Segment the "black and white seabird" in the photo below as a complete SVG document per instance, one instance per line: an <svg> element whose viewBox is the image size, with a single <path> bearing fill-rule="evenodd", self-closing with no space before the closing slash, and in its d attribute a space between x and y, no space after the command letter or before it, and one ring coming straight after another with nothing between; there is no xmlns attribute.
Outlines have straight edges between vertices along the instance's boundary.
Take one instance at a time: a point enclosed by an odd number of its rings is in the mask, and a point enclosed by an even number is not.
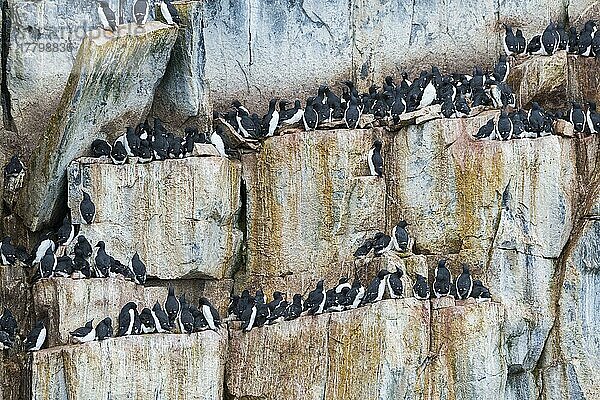
<svg viewBox="0 0 600 400"><path fill-rule="evenodd" d="M122 141L116 141L113 146L111 152L111 159L115 165L120 165L125 164L126 160L127 162L128 153Z"/></svg>
<svg viewBox="0 0 600 400"><path fill-rule="evenodd" d="M541 35L536 35L532 37L527 45L527 49L526 50L528 54L535 55L546 55L545 50L541 42Z"/></svg>
<svg viewBox="0 0 600 400"><path fill-rule="evenodd" d="M362 259L366 257L372 250L373 249L374 241L371 237L365 240L365 241L362 245L357 248L353 255L356 258Z"/></svg>
<svg viewBox="0 0 600 400"><path fill-rule="evenodd" d="M215 307L209 302L207 298L203 297L200 297L199 302L199 308L203 315L208 325L211 330L216 331L220 328L221 324L221 319L219 314Z"/></svg>
<svg viewBox="0 0 600 400"><path fill-rule="evenodd" d="M319 116L314 106L315 100L314 98L308 98L306 101L306 106L302 118L304 126L306 131L314 130L317 128L319 121Z"/></svg>
<svg viewBox="0 0 600 400"><path fill-rule="evenodd" d="M227 155L225 151L225 145L222 137L223 131L221 126L217 124L215 131L211 134L210 139L211 144L213 144L221 157L227 157Z"/></svg>
<svg viewBox="0 0 600 400"><path fill-rule="evenodd" d="M156 328L155 321L151 312L150 308L143 308L139 315L141 326L141 333L145 334L154 333L156 332Z"/></svg>
<svg viewBox="0 0 600 400"><path fill-rule="evenodd" d="M594 21L589 21L585 24L584 28L578 37L578 54L587 57L592 55L592 45L593 37L595 33L596 29Z"/></svg>
<svg viewBox="0 0 600 400"><path fill-rule="evenodd" d="M113 258L107 254L105 248L105 244L103 241L99 241L96 246L98 249L94 260L95 272L95 276L101 278L109 276L109 272L111 267L113 263Z"/></svg>
<svg viewBox="0 0 600 400"><path fill-rule="evenodd" d="M355 309L359 307L365 295L365 289L360 280L356 278L353 282L351 289L347 293L343 304L345 307L345 309Z"/></svg>
<svg viewBox="0 0 600 400"><path fill-rule="evenodd" d="M546 55L552 55L558 50L560 39L558 32L557 32L555 23L551 21L544 31L541 36L541 41L543 49Z"/></svg>
<svg viewBox="0 0 600 400"><path fill-rule="evenodd" d="M409 242L409 236L406 228L408 225L407 221L402 220L393 228L392 233L392 239L394 248L396 252L406 253L409 249L408 250Z"/></svg>
<svg viewBox="0 0 600 400"><path fill-rule="evenodd" d="M74 271L74 263L72 259L68 256L62 256L57 258L57 263L54 269L53 275L57 277L71 277Z"/></svg>
<svg viewBox="0 0 600 400"><path fill-rule="evenodd" d="M425 277L419 274L416 274L416 280L413 286L413 291L414 297L420 300L428 300L430 292L429 286Z"/></svg>
<svg viewBox="0 0 600 400"><path fill-rule="evenodd" d="M401 279L403 275L403 271L396 266L396 272L391 273L387 276L387 285L389 297L392 299L401 298L403 295L403 284Z"/></svg>
<svg viewBox="0 0 600 400"><path fill-rule="evenodd" d="M141 331L141 321L140 321L136 303L132 302L128 302L120 311L118 319L119 327L117 336L126 336L139 334Z"/></svg>
<svg viewBox="0 0 600 400"><path fill-rule="evenodd" d="M511 140L512 136L513 127L511 119L508 116L507 112L503 109L499 117L496 127L497 132L499 140Z"/></svg>
<svg viewBox="0 0 600 400"><path fill-rule="evenodd" d="M446 266L446 259L440 259L435 270L433 288L434 297L438 298L449 295L452 284L452 276L450 270Z"/></svg>
<svg viewBox="0 0 600 400"><path fill-rule="evenodd" d="M456 289L457 295L459 299L463 300L467 299L470 295L473 287L473 283L468 267L464 264L462 268L462 272L456 280Z"/></svg>
<svg viewBox="0 0 600 400"><path fill-rule="evenodd" d="M95 331L96 340L100 341L109 338L113 336L113 332L112 321L110 317L106 317L96 326Z"/></svg>
<svg viewBox="0 0 600 400"><path fill-rule="evenodd" d="M131 265L134 276L134 280L136 284L143 285L146 280L146 267L144 263L140 259L139 255L136 251L132 258Z"/></svg>
<svg viewBox="0 0 600 400"><path fill-rule="evenodd" d="M480 139L488 139L493 140L495 137L495 128L494 119L489 119L484 125L479 128L478 132L475 136L475 138Z"/></svg>
<svg viewBox="0 0 600 400"><path fill-rule="evenodd" d="M166 299L164 308L169 318L169 322L171 326L174 326L176 320L180 311L180 305L179 301L175 295L174 288L169 286L168 290L168 294Z"/></svg>
<svg viewBox="0 0 600 400"><path fill-rule="evenodd" d="M536 133L540 133L544 131L545 127L545 122L546 118L544 113L537 102L533 102L530 110L528 114L528 127L529 127L528 131Z"/></svg>
<svg viewBox="0 0 600 400"><path fill-rule="evenodd" d="M516 43L517 47L517 54L522 54L526 52L526 41L523 35L523 33L521 29L517 29L515 32Z"/></svg>
<svg viewBox="0 0 600 400"><path fill-rule="evenodd" d="M268 305L270 311L270 315L268 319L268 324L272 324L280 322L285 319L287 309L289 305L287 301L284 298L281 292L277 291L273 293L273 300Z"/></svg>
<svg viewBox="0 0 600 400"><path fill-rule="evenodd" d="M375 236L373 240L373 245L374 255L377 257L381 256L389 251L393 248L393 243L391 237L379 231Z"/></svg>
<svg viewBox="0 0 600 400"><path fill-rule="evenodd" d="M588 125L589 131L593 134L600 133L600 114L596 110L596 103L592 101L588 101L588 107L586 113L586 121Z"/></svg>
<svg viewBox="0 0 600 400"><path fill-rule="evenodd" d="M84 259L91 257L93 250L90 243L89 242L86 238L85 236L81 234L77 236L77 241L74 247L74 251L75 255Z"/></svg>
<svg viewBox="0 0 600 400"><path fill-rule="evenodd" d="M506 55L500 55L500 57L497 63L494 68L494 77L497 81L501 82L505 81L508 77L510 71L510 67Z"/></svg>
<svg viewBox="0 0 600 400"><path fill-rule="evenodd" d="M277 104L277 99L274 98L270 100L269 105L268 113L263 117L263 125L262 129L265 136L268 137L272 137L279 123L280 115L276 108Z"/></svg>
<svg viewBox="0 0 600 400"><path fill-rule="evenodd" d="M505 54L509 56L518 54L517 47L517 41L511 26L505 25L505 34L503 40L503 46Z"/></svg>
<svg viewBox="0 0 600 400"><path fill-rule="evenodd" d="M69 215L66 215L63 220L61 227L57 230L57 244L64 246L69 246L73 240L75 236L75 226L71 222Z"/></svg>
<svg viewBox="0 0 600 400"><path fill-rule="evenodd" d="M417 108L418 109L426 107L433 103L437 96L437 91L434 85L433 75L429 73L425 81L426 83L423 89L421 99Z"/></svg>
<svg viewBox="0 0 600 400"><path fill-rule="evenodd" d="M285 312L285 316L284 319L289 321L297 318L301 315L303 308L302 296L299 294L294 294L292 303L288 305L288 307Z"/></svg>
<svg viewBox="0 0 600 400"><path fill-rule="evenodd" d="M320 280L317 284L316 289L310 292L304 304L304 311L309 315L314 315L323 314L326 300L326 292L324 288L324 281Z"/></svg>
<svg viewBox="0 0 600 400"><path fill-rule="evenodd" d="M105 31L116 32L117 28L115 13L111 9L107 1L99 0L98 3L98 13L102 27Z"/></svg>
<svg viewBox="0 0 600 400"><path fill-rule="evenodd" d="M240 319L242 322L241 329L246 332L250 331L255 325L258 309L256 302L254 298L250 298L247 306L243 312Z"/></svg>
<svg viewBox="0 0 600 400"><path fill-rule="evenodd" d="M92 201L89 194L82 190L83 197L79 208L82 220L87 224L92 224L96 211L95 205Z"/></svg>
<svg viewBox="0 0 600 400"><path fill-rule="evenodd" d="M300 100L296 99L295 102L294 108L292 110L293 113L290 112L289 118L282 120L280 118L280 122L284 125L291 125L299 123L302 119L304 114L304 110L302 109Z"/></svg>
<svg viewBox="0 0 600 400"><path fill-rule="evenodd" d="M390 272L386 270L381 270L371 281L367 288L363 299L361 303L363 305L376 302L382 300L385 292L387 276Z"/></svg>
<svg viewBox="0 0 600 400"><path fill-rule="evenodd" d="M93 327L93 319L86 323L84 327L81 327L69 333L73 338L73 340L79 343L84 343L92 341L96 339L96 333Z"/></svg>
<svg viewBox="0 0 600 400"><path fill-rule="evenodd" d="M4 166L4 173L5 179L11 178L15 179L18 178L24 174L25 167L17 155L13 155L8 163Z"/></svg>
<svg viewBox="0 0 600 400"><path fill-rule="evenodd" d="M40 350L44 344L47 336L47 331L43 321L38 321L34 327L24 340L24 344L26 351L31 352Z"/></svg>
<svg viewBox="0 0 600 400"><path fill-rule="evenodd" d="M378 139L374 141L373 145L369 151L367 159L368 159L368 163L370 170L370 175L373 176L383 177L383 167L384 161L382 155L381 156L382 142Z"/></svg>
<svg viewBox="0 0 600 400"><path fill-rule="evenodd" d="M160 303L157 301L154 305L151 311L152 316L154 320L155 326L158 333L168 332L172 327L169 321L169 317L165 311L161 307Z"/></svg>
<svg viewBox="0 0 600 400"><path fill-rule="evenodd" d="M471 297L475 298L478 302L492 301L491 300L491 295L488 288L485 287L480 280L473 280L473 287L471 293Z"/></svg>
<svg viewBox="0 0 600 400"><path fill-rule="evenodd" d="M583 133L586 123L586 117L579 103L573 102L570 110L569 111L569 120L574 128L574 132L579 133Z"/></svg>
<svg viewBox="0 0 600 400"><path fill-rule="evenodd" d="M149 6L147 0L136 0L133 6L133 14L136 24L139 26L145 25L147 21L149 13Z"/></svg>
<svg viewBox="0 0 600 400"><path fill-rule="evenodd" d="M107 141L100 139L95 139L92 143L91 147L93 156L97 158L106 157L110 157L111 151L112 149L110 145Z"/></svg>
<svg viewBox="0 0 600 400"><path fill-rule="evenodd" d="M345 124L348 129L353 129L357 128L360 120L361 114L361 110L358 105L358 100L355 96L351 96L344 114L343 120Z"/></svg>
<svg viewBox="0 0 600 400"><path fill-rule="evenodd" d="M163 17L168 25L181 25L181 19L177 10L173 5L170 0L160 0L160 9Z"/></svg>
<svg viewBox="0 0 600 400"><path fill-rule="evenodd" d="M50 278L53 274L57 263L57 259L51 247L48 247L44 256L41 260L39 266L39 273L41 278Z"/></svg>

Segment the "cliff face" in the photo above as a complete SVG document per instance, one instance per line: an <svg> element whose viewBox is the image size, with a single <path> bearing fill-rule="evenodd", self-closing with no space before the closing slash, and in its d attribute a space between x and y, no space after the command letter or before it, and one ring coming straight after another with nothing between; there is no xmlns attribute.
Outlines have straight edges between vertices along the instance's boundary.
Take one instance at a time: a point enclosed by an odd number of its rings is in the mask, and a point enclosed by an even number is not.
<svg viewBox="0 0 600 400"><path fill-rule="evenodd" d="M560 123L554 136L503 142L475 141L471 136L498 111L486 111L466 119L434 119L400 128L339 129L291 133L266 139L257 152L243 154L239 160L218 157L204 147L196 157L119 166L86 157L90 142L98 137L113 139L149 113L159 116L174 130L193 122L210 127L210 107L220 108L236 96L258 112L272 95L304 97L323 81L338 82L352 77L362 88L390 73L438 65L446 71L469 71L474 63L489 66L497 56L502 22L524 27L527 38L545 27L548 16L578 23L598 14L597 5L584 2L449 2L271 1L176 2L185 23L178 31L159 22L150 22L142 32L119 31L112 39L69 36L75 48L68 54L37 55L19 51L17 36L52 38L66 17L70 30L96 23L88 2L6 0L3 4L3 136L0 159L18 149L29 158L25 187L17 195L16 207L4 206L3 233L12 232L15 242L25 244L31 231L50 228L66 205L76 211L84 189L98 207L93 225L80 225L89 242L106 241L108 253L126 263L137 250L148 267L148 281L142 286L120 279L49 279L30 285L23 267L0 267L0 300L12 309L24 334L35 320L44 319L48 327L47 349L24 356L21 343L3 354L0 375L2 399L391 399L600 399L599 263L600 217L600 138L576 138L569 123ZM91 319L116 318L122 305L135 300L139 309L163 302L169 285L194 302L206 295L225 316L229 296L246 288L306 294L321 277L329 288L342 276L359 277L365 284L382 268L404 270L404 287L410 289L417 273L433 279L433 268L443 256L456 276L463 261L491 290L493 302L441 300L419 301L409 295L349 311L299 319L244 332L233 322L216 333L143 335L73 346L68 333ZM599 99L598 61L559 54L511 60L510 82L522 107L537 101L550 110L562 108L568 100ZM390 254L370 262L354 260L353 251L376 231L388 231L401 219L408 220L415 253L403 258ZM375 139L382 140L386 171L383 178L370 177L365 155ZM41 69L52 61L54 74ZM117 8L129 9L131 2L122 1ZM15 144L25 134L31 140Z"/></svg>

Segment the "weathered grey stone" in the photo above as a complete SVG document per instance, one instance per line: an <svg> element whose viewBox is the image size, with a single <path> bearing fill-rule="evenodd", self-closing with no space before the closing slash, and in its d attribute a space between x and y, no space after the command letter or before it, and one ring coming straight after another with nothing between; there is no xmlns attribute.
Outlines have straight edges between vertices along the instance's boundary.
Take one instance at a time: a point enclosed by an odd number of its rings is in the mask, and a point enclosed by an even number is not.
<svg viewBox="0 0 600 400"><path fill-rule="evenodd" d="M176 30L158 22L151 22L131 34L131 25L120 26L117 34L112 37L90 33L82 43L60 105L54 115L44 138L32 157L30 165L30 176L18 205L18 212L30 229L36 230L56 217L57 207L64 198L66 181L65 169L72 160L85 154L94 138L114 138L125 126L135 124L149 110L155 90L164 72L176 35Z"/></svg>
<svg viewBox="0 0 600 400"><path fill-rule="evenodd" d="M361 309L312 317L302 317L296 320L255 329L247 333L236 330L231 331L230 349L226 372L226 382L228 394L233 399L251 398L306 399L423 398L426 378L421 374L421 367L428 354L429 336L428 322L430 317L429 303L406 298L406 300L384 301ZM285 358L285 362L281 362L281 353Z"/></svg>
<svg viewBox="0 0 600 400"><path fill-rule="evenodd" d="M226 108L234 97L243 100L258 113L266 113L267 103L265 99L275 95L292 98L315 91L319 84L325 81L335 84L351 77L352 50L351 5L346 1L338 0L325 2L313 0L300 2L276 1L270 2L233 0L204 1L204 41L206 49L206 77L210 84L210 93L216 109Z"/></svg>
<svg viewBox="0 0 600 400"><path fill-rule="evenodd" d="M364 0L318 2L312 0L298 3L279 0L268 3L236 0L229 2L205 2L205 21L204 40L206 48L206 74L210 84L211 97L217 109L227 107L233 98L238 98L258 113L265 112L268 99L273 96L305 98L313 94L320 83L327 82L337 90L341 81L353 77L363 89L375 82L380 83L387 74L398 75L405 69L415 74L434 64L449 72L470 72L475 64L490 68L501 50L502 22L522 28L527 39L543 31L549 19L562 20L566 15L566 8L562 1L531 0L526 2L511 0L499 3L490 0L466 2L412 2L408 1L372 3ZM544 10L542 19L539 10Z"/></svg>
<svg viewBox="0 0 600 400"><path fill-rule="evenodd" d="M210 331L190 335L180 334L157 334L133 336L83 344L75 346L63 346L34 353L32 364L32 399L105 399L108 393L116 399L221 399L223 395L223 381L225 358L227 350L227 336Z"/></svg>
<svg viewBox="0 0 600 400"><path fill-rule="evenodd" d="M159 279L208 278L218 279L231 277L241 245L242 234L238 226L238 216L241 206L240 189L241 169L238 162L219 157L189 157L182 159L173 159L142 164L115 165L87 158L73 162L69 170L69 206L74 212L73 223L80 223L79 207L82 197L81 188L89 193L97 211L93 223L81 225L81 232L94 245L101 240L106 243L108 253L123 262L128 262L136 250L145 263L148 275Z"/></svg>
<svg viewBox="0 0 600 400"><path fill-rule="evenodd" d="M570 107L570 101L576 101L580 102L589 100L600 101L600 85L595 77L595 72L598 68L598 62L592 57L580 57L569 55L564 51L560 51L552 56L531 56L517 59L513 64L508 80L517 94L517 103L524 108L529 109L534 100L547 109L564 111Z"/></svg>
<svg viewBox="0 0 600 400"><path fill-rule="evenodd" d="M597 383L600 376L600 334L598 330L600 318L597 312L599 301L598 294L600 290L600 255L597 244L600 237L600 221L596 220L583 221L582 231L565 259L563 280L560 289L556 326L547 349L543 367L552 367L542 375L544 394L549 398L581 398L590 399L600 397L600 392Z"/></svg>
<svg viewBox="0 0 600 400"><path fill-rule="evenodd" d="M173 127L180 127L194 119L201 129L208 130L211 113L208 101L208 89L204 74L205 54L202 22L203 16L203 2L197 1L176 2L175 4L182 21L165 75L157 90L153 105L153 114Z"/></svg>
<svg viewBox="0 0 600 400"><path fill-rule="evenodd" d="M427 368L428 380L428 399L474 399L479 398L502 399L505 392L507 368L502 330L504 318L504 306L498 303L489 303L477 304L472 300L467 302L458 302L456 306L432 308L431 345L430 351L431 363Z"/></svg>
<svg viewBox="0 0 600 400"><path fill-rule="evenodd" d="M37 281L33 288L33 299L35 306L36 320L43 319L47 321L48 333L47 346L51 347L71 343L69 333L94 318L94 325L107 316L112 318L115 328L121 308L130 301L136 302L139 312L145 307L151 308L158 301L163 307L167 294L167 286L173 286L178 296L185 293L187 301L197 305L199 296L204 296L208 298L218 307L221 315L225 315L230 288L228 282L210 281L201 282L196 280L160 283L155 281L155 286L144 287L118 278L88 279L54 278Z"/></svg>
<svg viewBox="0 0 600 400"><path fill-rule="evenodd" d="M96 5L86 0L44 0L40 1L24 0L12 0L6 2L4 21L8 26L6 39L8 46L6 83L8 91L3 93L4 127L12 132L5 140L13 145L18 144L18 148L22 155L28 156L46 131L49 120L59 103L80 44L87 30L93 28L96 23Z"/></svg>

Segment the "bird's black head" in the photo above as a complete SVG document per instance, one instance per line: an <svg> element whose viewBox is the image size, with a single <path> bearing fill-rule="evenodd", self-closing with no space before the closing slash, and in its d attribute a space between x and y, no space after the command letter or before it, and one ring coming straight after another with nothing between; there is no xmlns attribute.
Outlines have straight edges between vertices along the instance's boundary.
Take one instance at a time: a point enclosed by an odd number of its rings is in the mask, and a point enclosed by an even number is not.
<svg viewBox="0 0 600 400"><path fill-rule="evenodd" d="M463 263L462 268L463 273L469 274L470 272L469 273L469 268L465 263L464 265Z"/></svg>
<svg viewBox="0 0 600 400"><path fill-rule="evenodd" d="M105 248L105 243L103 241L99 241L95 247L97 247L104 250Z"/></svg>
<svg viewBox="0 0 600 400"><path fill-rule="evenodd" d="M409 225L405 220L401 220L398 224L401 228L405 228Z"/></svg>
<svg viewBox="0 0 600 400"><path fill-rule="evenodd" d="M373 146L375 149L380 150L381 150L382 146L382 144L381 140L378 139L374 141Z"/></svg>
<svg viewBox="0 0 600 400"><path fill-rule="evenodd" d="M390 274L388 270L382 269L384 270L379 271L378 276L381 279L386 278L384 277Z"/></svg>

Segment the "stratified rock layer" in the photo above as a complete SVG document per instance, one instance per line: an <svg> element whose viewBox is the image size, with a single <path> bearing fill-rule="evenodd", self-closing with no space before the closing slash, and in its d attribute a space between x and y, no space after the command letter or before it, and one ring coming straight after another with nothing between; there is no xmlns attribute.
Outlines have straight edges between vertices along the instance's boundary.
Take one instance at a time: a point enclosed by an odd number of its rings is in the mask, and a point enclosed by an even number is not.
<svg viewBox="0 0 600 400"><path fill-rule="evenodd" d="M127 264L136 250L146 265L148 275L161 279L206 278L220 279L231 277L234 266L238 260L242 234L238 227L238 216L241 206L240 188L241 168L238 162L219 157L189 157L141 164L115 165L85 158L72 163L69 169L69 205L73 213L73 223L83 222L78 211L83 189L89 194L97 210L93 223L81 225L81 232L94 245L101 240L106 243L107 253Z"/></svg>
<svg viewBox="0 0 600 400"><path fill-rule="evenodd" d="M101 400L109 397L117 399L187 399L221 399L223 395L223 377L227 344L226 335L209 331L189 335L181 334L154 334L112 339L73 346L63 346L34 353L32 363L32 400L53 399L78 399Z"/></svg>

